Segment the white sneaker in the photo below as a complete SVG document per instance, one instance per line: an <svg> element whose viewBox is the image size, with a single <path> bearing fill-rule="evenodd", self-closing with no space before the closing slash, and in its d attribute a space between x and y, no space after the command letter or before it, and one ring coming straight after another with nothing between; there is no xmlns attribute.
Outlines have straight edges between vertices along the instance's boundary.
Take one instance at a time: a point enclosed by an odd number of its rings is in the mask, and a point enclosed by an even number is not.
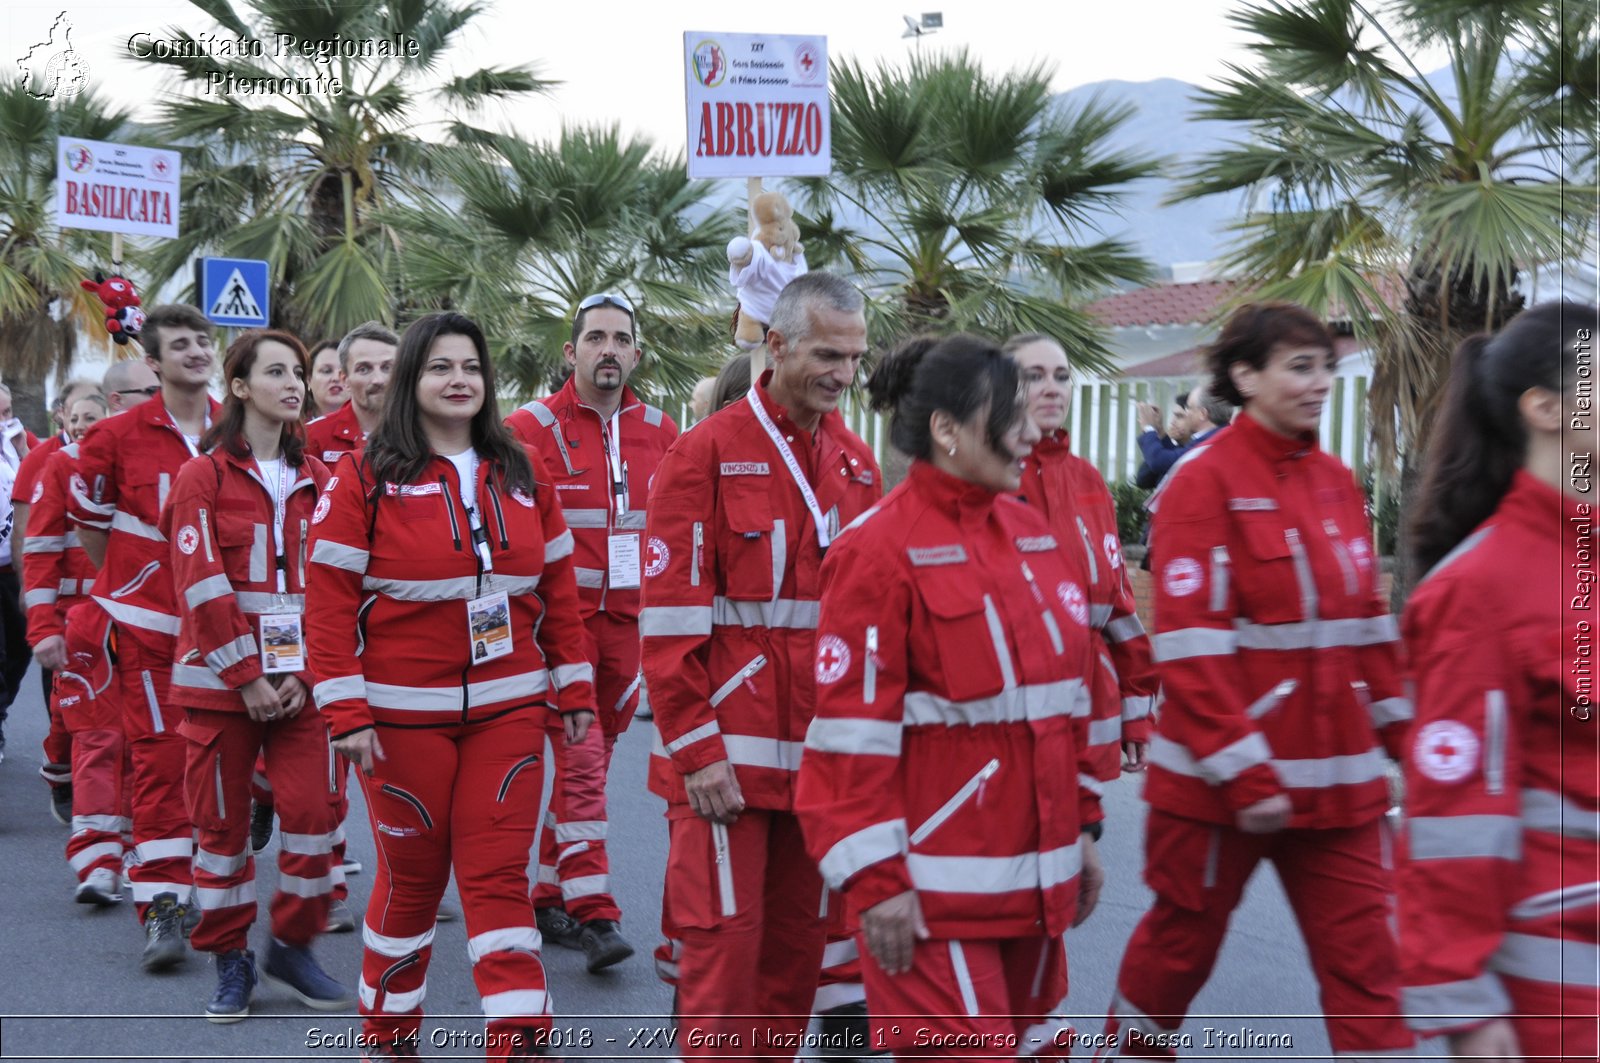
<svg viewBox="0 0 1600 1063"><path fill-rule="evenodd" d="M108 868L103 867L92 870L85 880L76 888L75 897L76 903L107 907L119 903L122 899L119 889L119 879L116 873Z"/></svg>

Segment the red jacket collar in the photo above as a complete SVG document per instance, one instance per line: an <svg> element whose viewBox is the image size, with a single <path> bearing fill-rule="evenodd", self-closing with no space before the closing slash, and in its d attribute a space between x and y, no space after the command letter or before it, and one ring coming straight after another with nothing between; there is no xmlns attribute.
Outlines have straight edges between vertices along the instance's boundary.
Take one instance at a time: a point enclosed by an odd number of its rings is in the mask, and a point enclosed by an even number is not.
<svg viewBox="0 0 1600 1063"><path fill-rule="evenodd" d="M163 395L159 393L150 399L134 408L134 412L141 414L144 422L148 424L171 428L175 428L175 422L166 408ZM214 421L222 406L216 399L208 397L207 418Z"/></svg>
<svg viewBox="0 0 1600 1063"><path fill-rule="evenodd" d="M781 431L801 433L811 443L819 432L835 440L842 438L837 430L844 423L837 409L828 412L820 418L816 431L808 433L794 422L788 411L772 398L768 388L775 371L769 367L763 373L754 392L758 400Z"/></svg>
<svg viewBox="0 0 1600 1063"><path fill-rule="evenodd" d="M1034 447L1032 454L1042 460L1057 460L1070 454L1070 433L1063 429L1058 429L1042 438Z"/></svg>
<svg viewBox="0 0 1600 1063"><path fill-rule="evenodd" d="M1576 542L1575 538L1562 530L1573 522L1594 521L1594 505L1569 496L1545 483L1523 469L1519 469L1514 475L1511 486L1501 501L1497 510L1508 519L1523 525L1544 537L1559 537L1566 541ZM1587 514L1582 509L1583 505L1588 507Z"/></svg>
<svg viewBox="0 0 1600 1063"><path fill-rule="evenodd" d="M943 512L958 512L964 516L992 509L999 494L980 485L969 482L939 469L928 460L918 459L912 463L908 476L914 490L931 501Z"/></svg>
<svg viewBox="0 0 1600 1063"><path fill-rule="evenodd" d="M550 397L549 404L553 407L566 407L569 416L575 416L578 410L587 410L598 417L598 411L584 402L575 385L575 376L570 376L563 387ZM619 414L625 414L644 405L628 385L622 387L622 398L618 410Z"/></svg>
<svg viewBox="0 0 1600 1063"><path fill-rule="evenodd" d="M1245 411L1240 411L1230 427L1245 440L1251 449L1260 453L1273 462L1302 459L1320 449L1316 433L1304 433L1295 437L1285 437L1265 427Z"/></svg>

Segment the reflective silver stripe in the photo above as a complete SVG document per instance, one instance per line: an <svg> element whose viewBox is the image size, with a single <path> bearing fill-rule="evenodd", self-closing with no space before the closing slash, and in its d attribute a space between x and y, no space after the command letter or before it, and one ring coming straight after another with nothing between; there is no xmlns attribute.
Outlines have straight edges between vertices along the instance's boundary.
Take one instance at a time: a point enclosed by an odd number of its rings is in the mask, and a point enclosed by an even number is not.
<svg viewBox="0 0 1600 1063"><path fill-rule="evenodd" d="M460 711L463 706L461 685L442 687L418 687L365 681L366 699L371 707L397 711L420 712L443 712ZM466 708L480 707L518 698L531 700L549 689L548 672L541 670L467 684Z"/></svg>
<svg viewBox="0 0 1600 1063"><path fill-rule="evenodd" d="M546 542L544 560L547 565L571 556L574 550L574 537L570 529L551 539Z"/></svg>
<svg viewBox="0 0 1600 1063"><path fill-rule="evenodd" d="M1041 615L1052 643L1053 652L1059 655L1064 653L1064 645L1061 633L1055 617L1049 612L1045 610Z"/></svg>
<svg viewBox="0 0 1600 1063"><path fill-rule="evenodd" d="M628 511L618 515L616 522L616 528L628 530L644 530L646 526L646 519L647 515L645 510L640 509Z"/></svg>
<svg viewBox="0 0 1600 1063"><path fill-rule="evenodd" d="M256 655L258 651L257 642L253 635L247 633L205 654L205 661L218 673Z"/></svg>
<svg viewBox="0 0 1600 1063"><path fill-rule="evenodd" d="M69 529L64 536L64 544L67 549L82 548L82 543L80 537L75 529Z"/></svg>
<svg viewBox="0 0 1600 1063"><path fill-rule="evenodd" d="M979 1017L980 1013L976 992L961 944L958 940L948 940L948 950L953 971L966 1015L970 1017Z"/></svg>
<svg viewBox="0 0 1600 1063"><path fill-rule="evenodd" d="M645 404L643 418L646 424L653 426L660 426L663 422L664 414L661 409L652 405Z"/></svg>
<svg viewBox="0 0 1600 1063"><path fill-rule="evenodd" d="M31 609L36 607L55 604L58 599L58 591L53 588L26 591L23 600L24 609Z"/></svg>
<svg viewBox="0 0 1600 1063"><path fill-rule="evenodd" d="M717 721L713 720L681 735L672 741L664 744L661 748L663 753L669 756L699 741L720 733L720 729ZM656 738L660 741L659 730Z"/></svg>
<svg viewBox="0 0 1600 1063"><path fill-rule="evenodd" d="M852 877L871 865L906 853L909 847L905 819L894 819L877 823L850 834L834 844L820 861L820 871L831 887L839 890Z"/></svg>
<svg viewBox="0 0 1600 1063"><path fill-rule="evenodd" d="M1600 810L1584 810L1563 795L1550 791L1529 788L1522 790L1522 820L1527 829L1593 841L1600 840Z"/></svg>
<svg viewBox="0 0 1600 1063"><path fill-rule="evenodd" d="M235 600L241 612L254 615L278 613L305 613L305 595L300 594L277 595L263 592L241 591L235 593Z"/></svg>
<svg viewBox="0 0 1600 1063"><path fill-rule="evenodd" d="M642 610L640 616L640 637L686 636L710 636L712 627L714 609L710 606L649 606Z"/></svg>
<svg viewBox="0 0 1600 1063"><path fill-rule="evenodd" d="M1031 852L1002 857L968 856L940 856L912 853L906 857L914 886L919 890L947 893L1000 894L1026 890L1045 889L1071 881L1081 870L1081 848L1075 844L1039 853Z"/></svg>
<svg viewBox="0 0 1600 1063"><path fill-rule="evenodd" d="M1208 608L1213 613L1221 613L1226 610L1229 593L1229 569L1230 559L1226 546L1218 545L1211 549L1211 571L1212 580Z"/></svg>
<svg viewBox="0 0 1600 1063"><path fill-rule="evenodd" d="M1015 671L1001 618L991 596L984 594L983 599L985 617L1001 672L1003 688L1009 690L1018 686Z"/></svg>
<svg viewBox="0 0 1600 1063"><path fill-rule="evenodd" d="M532 401L519 408L530 413L543 427L550 428L557 424L556 415L539 401Z"/></svg>
<svg viewBox="0 0 1600 1063"><path fill-rule="evenodd" d="M506 991L483 996L482 1001L484 1015L489 1018L522 1017L538 1017L550 1014L547 991L523 989Z"/></svg>
<svg viewBox="0 0 1600 1063"><path fill-rule="evenodd" d="M1535 920L1571 912L1575 915L1582 909L1595 907L1600 901L1600 880L1571 886L1538 894L1525 898L1513 906L1509 914L1514 920Z"/></svg>
<svg viewBox="0 0 1600 1063"><path fill-rule="evenodd" d="M586 662L579 664L556 665L551 671L552 680L558 690L577 683L594 683L594 670L593 665Z"/></svg>
<svg viewBox="0 0 1600 1063"><path fill-rule="evenodd" d="M130 818L114 815L96 814L92 815L76 815L72 817L71 828L74 834L84 831L111 833L119 833L131 830L131 822Z"/></svg>
<svg viewBox="0 0 1600 1063"><path fill-rule="evenodd" d="M876 755L898 757L901 751L902 726L882 720L854 718L815 717L809 726L805 743L806 748L816 752L855 755Z"/></svg>
<svg viewBox="0 0 1600 1063"><path fill-rule="evenodd" d="M1153 736L1148 749L1148 758L1152 764L1177 774L1201 778L1216 786L1232 780L1248 769L1271 761L1271 752L1265 739L1259 732L1252 732L1206 757L1197 760L1186 747L1160 734Z"/></svg>
<svg viewBox="0 0 1600 1063"><path fill-rule="evenodd" d="M1239 648L1257 650L1296 650L1377 645L1398 640L1398 631L1391 614L1378 617L1304 621L1296 623L1265 625L1235 622Z"/></svg>
<svg viewBox="0 0 1600 1063"><path fill-rule="evenodd" d="M229 877L244 869L248 856L244 850L234 854L219 854L199 847L194 854L194 864L196 868L218 877Z"/></svg>
<svg viewBox="0 0 1600 1063"><path fill-rule="evenodd" d="M321 539L314 544L311 561L359 574L365 574L369 563L369 551L327 539Z"/></svg>
<svg viewBox="0 0 1600 1063"><path fill-rule="evenodd" d="M249 561L249 578L252 583L261 583L267 580L269 570L267 528L265 524L256 523L252 527L252 543Z"/></svg>
<svg viewBox="0 0 1600 1063"><path fill-rule="evenodd" d="M308 878L280 873L277 888L279 892L305 898L317 898L331 893L335 884L332 872L316 878Z"/></svg>
<svg viewBox="0 0 1600 1063"><path fill-rule="evenodd" d="M1163 663L1203 656L1232 656L1240 645L1238 635L1234 630L1211 628L1189 628L1157 633L1151 639L1154 660L1158 663Z"/></svg>
<svg viewBox="0 0 1600 1063"><path fill-rule="evenodd" d="M1533 981L1588 988L1600 987L1600 947L1593 943L1507 932L1489 963L1491 969L1502 974Z"/></svg>
<svg viewBox="0 0 1600 1063"><path fill-rule="evenodd" d="M1292 563L1299 588L1303 614L1307 621L1317 618L1320 604L1318 592L1307 554L1299 535L1298 529L1290 528L1284 530L1284 537L1291 553Z"/></svg>
<svg viewBox="0 0 1600 1063"><path fill-rule="evenodd" d="M113 620L123 625L175 636L179 633L180 625L178 618L174 616L138 606L131 605L103 595L95 595L94 600L99 603Z"/></svg>
<svg viewBox="0 0 1600 1063"><path fill-rule="evenodd" d="M384 992L384 1000L381 1014L405 1014L419 1009L426 998L426 981L417 990L406 992ZM368 1011L377 1010L377 991L363 979L359 984L358 993L361 1002Z"/></svg>
<svg viewBox="0 0 1600 1063"><path fill-rule="evenodd" d="M1402 1009L1411 1028L1419 1032L1430 1033L1460 1027L1463 1015L1482 1017L1507 1014L1511 1011L1511 1001L1498 976L1491 972L1485 972L1474 979L1423 986L1404 986L1401 990Z"/></svg>
<svg viewBox="0 0 1600 1063"><path fill-rule="evenodd" d="M282 851L296 854L313 856L333 853L335 838L333 833L313 834L298 834L290 832L280 832Z"/></svg>
<svg viewBox="0 0 1600 1063"><path fill-rule="evenodd" d="M314 699L319 709L324 708L328 705L341 700L365 700L365 683L363 675L353 675L327 679L316 683L313 692Z"/></svg>
<svg viewBox="0 0 1600 1063"><path fill-rule="evenodd" d="M58 591L61 596L70 596L80 594L88 594L92 584L92 580L85 580L61 579L58 585Z"/></svg>
<svg viewBox="0 0 1600 1063"><path fill-rule="evenodd" d="M763 655L757 655L737 671L712 694L709 700L710 707L716 708L735 690L745 681L765 667L768 659Z"/></svg>
<svg viewBox="0 0 1600 1063"><path fill-rule="evenodd" d="M166 540L158 528L144 522L126 511L119 509L113 514L111 521L111 529L117 531L165 544Z"/></svg>
<svg viewBox="0 0 1600 1063"><path fill-rule="evenodd" d="M224 889L201 887L194 887L194 893L201 908L206 911L211 911L234 907L256 904L256 896L255 883L253 879L232 887ZM135 899L140 900L136 893Z"/></svg>
<svg viewBox="0 0 1600 1063"><path fill-rule="evenodd" d="M1104 624L1103 633L1107 641L1111 643L1120 643L1143 636L1146 632L1142 622L1137 614L1130 614Z"/></svg>
<svg viewBox="0 0 1600 1063"><path fill-rule="evenodd" d="M1078 773L1077 778L1077 783L1079 787L1099 796L1104 795L1104 784L1094 777L1082 773Z"/></svg>
<svg viewBox="0 0 1600 1063"><path fill-rule="evenodd" d="M28 555L46 553L59 553L65 549L65 536L27 536L23 542L22 555Z"/></svg>
<svg viewBox="0 0 1600 1063"><path fill-rule="evenodd" d="M1410 859L1414 861L1467 858L1487 858L1516 861L1521 859L1522 822L1518 817L1503 815L1463 815L1436 817L1415 817L1408 820Z"/></svg>
<svg viewBox="0 0 1600 1063"><path fill-rule="evenodd" d="M583 588L600 588L605 586L606 570L574 566L574 572L577 586Z"/></svg>
<svg viewBox="0 0 1600 1063"><path fill-rule="evenodd" d="M722 739L731 764L788 771L798 771L804 745L802 742L788 741L755 736L724 733Z"/></svg>
<svg viewBox="0 0 1600 1063"><path fill-rule="evenodd" d="M1504 793L1506 736L1508 711L1506 693L1502 690L1490 690L1485 693L1485 714L1486 718L1483 767L1486 793L1493 795Z"/></svg>
<svg viewBox="0 0 1600 1063"><path fill-rule="evenodd" d="M581 841L604 841L607 837L608 823L604 820L592 820L563 823L558 823L555 829L555 835L557 842L562 844Z"/></svg>
<svg viewBox="0 0 1600 1063"><path fill-rule="evenodd" d="M377 933L363 921L362 934L363 945L385 957L402 958L431 945L435 935L435 927L431 927L423 933L409 937L393 937Z"/></svg>
<svg viewBox="0 0 1600 1063"><path fill-rule="evenodd" d="M126 880L125 886L135 903L152 903L160 893L169 892L177 896L184 896L193 888L191 882L166 882L146 880L142 881ZM251 900L254 901L253 882L248 884ZM210 891L220 893L225 891ZM203 907L203 898L200 898ZM194 891L199 893L204 891Z"/></svg>
<svg viewBox="0 0 1600 1063"><path fill-rule="evenodd" d="M172 681L174 685L192 688L226 691L232 690L211 668L199 666L175 663L172 668Z"/></svg>
<svg viewBox="0 0 1600 1063"><path fill-rule="evenodd" d="M1088 726L1088 733L1087 742L1090 747L1102 747L1120 742L1122 729L1122 721L1120 717L1109 717L1100 719L1091 720Z"/></svg>
<svg viewBox="0 0 1600 1063"><path fill-rule="evenodd" d="M186 603L191 610L195 609L208 602L234 593L233 587L226 575L218 574L202 580L188 587L184 593Z"/></svg>
<svg viewBox="0 0 1600 1063"><path fill-rule="evenodd" d="M467 943L470 960L474 965L490 953L512 951L523 951L538 954L542 947L542 938L538 930L532 926L497 928L472 936Z"/></svg>
<svg viewBox="0 0 1600 1063"><path fill-rule="evenodd" d="M122 844L119 840L96 843L79 850L69 858L69 865L77 872L83 872L101 860L110 859L120 865L123 849Z"/></svg>
<svg viewBox="0 0 1600 1063"><path fill-rule="evenodd" d="M1094 604L1089 607L1090 623L1091 627L1104 631L1105 627L1111 620L1113 609L1110 604Z"/></svg>
<svg viewBox="0 0 1600 1063"><path fill-rule="evenodd" d="M486 573L482 578L481 587L477 576L466 576L433 580L415 580L382 578L366 575L361 582L363 590L379 593L398 601L418 602L463 601L485 594L504 592L513 596L532 593L539 585L539 576L510 576L498 573Z"/></svg>
<svg viewBox="0 0 1600 1063"><path fill-rule="evenodd" d="M609 877L606 873L565 879L561 880L561 889L563 900L568 902L581 897L605 894L609 892Z"/></svg>
<svg viewBox="0 0 1600 1063"><path fill-rule="evenodd" d="M966 701L954 701L928 691L909 692L904 697L903 718L905 726L957 726L1045 719L1053 717L1087 715L1090 709L1089 692L1080 678L1010 688L992 696Z"/></svg>
<svg viewBox="0 0 1600 1063"><path fill-rule="evenodd" d="M1375 747L1362 753L1321 758L1283 760L1275 759L1271 763L1285 786L1293 788L1321 788L1337 785L1357 785L1387 778L1387 759L1381 749Z"/></svg>
<svg viewBox="0 0 1600 1063"><path fill-rule="evenodd" d="M1123 698L1121 702L1121 717L1124 722L1128 722L1146 719L1150 716L1152 697L1148 695L1132 695Z"/></svg>
<svg viewBox="0 0 1600 1063"><path fill-rule="evenodd" d="M168 838L141 842L135 847L136 859L147 863L165 859L174 859L191 860L194 852L193 841L189 838Z"/></svg>
<svg viewBox="0 0 1600 1063"><path fill-rule="evenodd" d="M602 508L563 508L563 515L569 529L607 529L609 525L609 510Z"/></svg>
<svg viewBox="0 0 1600 1063"><path fill-rule="evenodd" d="M1403 697L1392 697L1373 702L1369 707L1369 712L1375 727L1380 729L1394 723L1413 719L1414 713L1411 702Z"/></svg>
<svg viewBox="0 0 1600 1063"><path fill-rule="evenodd" d="M719 596L713 599L712 624L722 626L739 626L749 628L778 628L804 630L815 630L820 614L820 604L817 600L779 599L772 601L735 601Z"/></svg>
<svg viewBox="0 0 1600 1063"><path fill-rule="evenodd" d="M854 937L827 941L824 949L822 965L823 970L842 965L859 959L859 952Z"/></svg>
<svg viewBox="0 0 1600 1063"><path fill-rule="evenodd" d="M1245 715L1251 719L1259 719L1271 711L1293 692L1299 684L1297 679L1285 679L1277 684L1245 709Z"/></svg>
<svg viewBox="0 0 1600 1063"><path fill-rule="evenodd" d="M614 709L620 712L627 702L640 687L643 679L642 673L635 675L633 680L616 702Z"/></svg>

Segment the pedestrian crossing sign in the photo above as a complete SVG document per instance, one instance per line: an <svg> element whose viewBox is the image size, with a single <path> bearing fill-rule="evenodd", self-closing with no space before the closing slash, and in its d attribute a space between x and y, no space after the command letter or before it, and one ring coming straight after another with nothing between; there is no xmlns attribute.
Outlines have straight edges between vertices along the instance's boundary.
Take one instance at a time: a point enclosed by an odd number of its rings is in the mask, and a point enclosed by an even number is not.
<svg viewBox="0 0 1600 1063"><path fill-rule="evenodd" d="M197 288L200 306L209 320L220 326L247 328L262 328L270 326L270 291L268 262L261 260L205 257L196 259Z"/></svg>

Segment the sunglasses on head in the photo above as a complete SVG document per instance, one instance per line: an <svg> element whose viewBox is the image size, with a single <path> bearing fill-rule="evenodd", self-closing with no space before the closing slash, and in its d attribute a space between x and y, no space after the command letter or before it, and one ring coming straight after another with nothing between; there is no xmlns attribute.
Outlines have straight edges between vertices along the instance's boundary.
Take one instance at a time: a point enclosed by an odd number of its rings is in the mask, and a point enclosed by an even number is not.
<svg viewBox="0 0 1600 1063"><path fill-rule="evenodd" d="M141 394L147 397L153 397L160 392L161 386L158 384L141 388L123 389L119 389L115 393L119 395L124 395Z"/></svg>
<svg viewBox="0 0 1600 1063"><path fill-rule="evenodd" d="M632 317L635 310L625 296L617 293L597 293L586 297L577 305L580 312L599 306L610 305L622 309Z"/></svg>

